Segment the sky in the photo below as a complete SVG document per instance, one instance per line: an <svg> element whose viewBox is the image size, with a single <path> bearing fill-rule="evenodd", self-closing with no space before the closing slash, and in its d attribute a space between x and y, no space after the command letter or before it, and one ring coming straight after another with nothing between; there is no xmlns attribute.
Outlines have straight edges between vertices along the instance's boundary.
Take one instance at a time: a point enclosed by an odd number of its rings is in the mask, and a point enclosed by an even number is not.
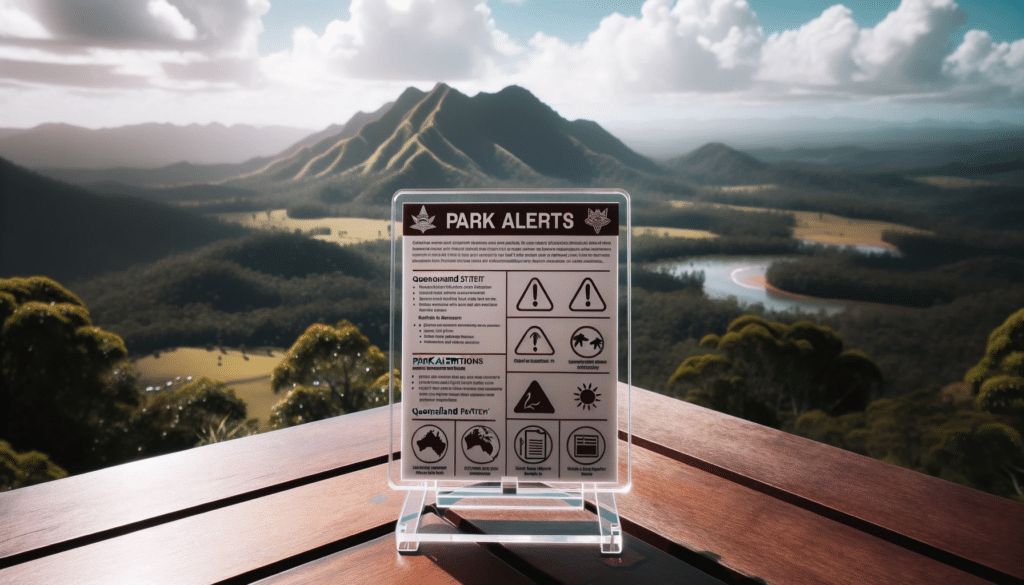
<svg viewBox="0 0 1024 585"><path fill-rule="evenodd" d="M284 125L315 129L346 121L356 110L373 111L411 85L427 90L442 81L469 95L517 84L528 89L568 119L589 118L608 127L670 133L678 121L847 117L908 122L928 118L954 122L999 120L1024 124L1024 0L853 0L845 4L816 0L359 0L301 2L293 0L0 0L0 127L27 127L46 122L63 122L96 128L148 122Z"/></svg>

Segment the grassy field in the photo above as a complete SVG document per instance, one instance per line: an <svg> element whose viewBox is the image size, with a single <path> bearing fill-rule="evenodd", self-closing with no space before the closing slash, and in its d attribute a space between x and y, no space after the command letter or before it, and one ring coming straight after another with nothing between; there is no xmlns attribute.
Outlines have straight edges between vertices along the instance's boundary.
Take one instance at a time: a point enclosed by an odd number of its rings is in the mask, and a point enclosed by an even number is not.
<svg viewBox="0 0 1024 585"><path fill-rule="evenodd" d="M746 211L769 211L792 214L797 222L792 236L797 239L832 245L861 245L893 248L881 239L884 231L900 231L912 233L927 233L912 227L890 222L854 219L826 213L784 210L738 206L722 204L712 204L716 206ZM673 205L681 209L695 204L687 201L674 201Z"/></svg>
<svg viewBox="0 0 1024 585"><path fill-rule="evenodd" d="M633 237L644 236L658 236L678 238L701 239L710 239L717 238L718 235L708 231L688 229L661 227L633 227Z"/></svg>
<svg viewBox="0 0 1024 585"><path fill-rule="evenodd" d="M225 349L177 348L139 359L134 363L143 387L148 390L176 388L188 383L191 379L203 376L215 380L223 381L235 390L248 406L248 416L258 418L262 427L267 422L271 408L283 397L271 391L271 373L285 355L286 349L263 349L244 352Z"/></svg>
<svg viewBox="0 0 1024 585"><path fill-rule="evenodd" d="M1001 184L998 181L975 179L951 176L923 176L911 178L916 182L945 189L959 189L977 187L997 186Z"/></svg>
<svg viewBox="0 0 1024 585"><path fill-rule="evenodd" d="M389 221L361 218L343 217L339 218L301 219L289 218L284 208L267 212L220 213L213 216L227 221L258 229L293 231L298 228L304 232L326 228L330 229L330 234L313 236L317 239L342 245L358 243L364 241L391 238L388 229Z"/></svg>

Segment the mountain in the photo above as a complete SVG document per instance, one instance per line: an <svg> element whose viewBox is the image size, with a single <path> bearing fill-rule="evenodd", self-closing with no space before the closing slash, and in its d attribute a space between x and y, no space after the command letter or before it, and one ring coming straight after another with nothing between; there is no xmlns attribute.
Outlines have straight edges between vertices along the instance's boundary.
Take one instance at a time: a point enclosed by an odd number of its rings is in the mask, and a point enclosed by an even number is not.
<svg viewBox="0 0 1024 585"><path fill-rule="evenodd" d="M120 167L151 168L182 162L201 164L239 163L256 157L275 155L309 134L308 130L278 126L260 127L241 125L226 126L219 124L181 126L151 123L113 128L91 129L65 124L45 124L29 129L7 134L0 132L0 156L22 166L32 168L99 169Z"/></svg>
<svg viewBox="0 0 1024 585"><path fill-rule="evenodd" d="M243 180L269 189L321 189L320 196L332 202L354 202L375 205L386 204L399 188L444 188L507 185L582 186L601 181L619 186L623 183L666 174L658 164L634 152L594 122L582 120L568 121L523 88L512 86L493 94L481 93L471 97L440 83L429 93L409 87L381 117L364 125L354 136L334 135L289 156L283 156Z"/></svg>
<svg viewBox="0 0 1024 585"><path fill-rule="evenodd" d="M323 130L307 136L282 151L270 156L255 157L240 163L200 164L181 162L156 168L135 168L125 167L97 169L40 168L36 170L42 174L61 181L89 187L102 186L106 188L114 184L122 185L116 190L124 192L133 191L127 187L162 187L219 182L259 170L275 159L291 155L328 137L341 136L346 137L355 135L365 124L379 118L392 104L388 103L372 113L357 112L343 125L334 124ZM144 190L134 190L140 196L151 198L149 193ZM156 200L171 200L175 197L160 196L157 192Z"/></svg>
<svg viewBox="0 0 1024 585"><path fill-rule="evenodd" d="M709 143L689 153L670 160L665 165L680 173L687 179L700 184L724 185L772 183L777 179L777 173L766 163L721 143Z"/></svg>
<svg viewBox="0 0 1024 585"><path fill-rule="evenodd" d="M715 142L707 144L689 153L665 162L666 167L676 172L679 179L690 183L711 186L746 185L775 185L793 188L837 192L864 192L880 188L894 187L915 188L921 187L911 180L896 174L888 173L856 174L843 172L807 170L766 162L724 144Z"/></svg>
<svg viewBox="0 0 1024 585"><path fill-rule="evenodd" d="M176 252L191 250L221 239L247 233L242 227L222 223L158 203L130 197L107 197L49 179L0 158L0 277L42 275L65 281L125 268L136 263L155 260Z"/></svg>

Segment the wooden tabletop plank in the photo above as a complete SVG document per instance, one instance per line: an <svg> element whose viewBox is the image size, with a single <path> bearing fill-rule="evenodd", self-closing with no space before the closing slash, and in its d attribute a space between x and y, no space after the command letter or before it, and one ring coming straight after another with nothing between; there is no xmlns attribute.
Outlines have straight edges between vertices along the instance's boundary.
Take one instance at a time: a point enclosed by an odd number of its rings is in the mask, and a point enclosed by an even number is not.
<svg viewBox="0 0 1024 585"><path fill-rule="evenodd" d="M616 555L602 555L598 544L513 544L493 545L496 555L538 582L552 582L573 585L588 583L643 583L701 585L722 585L723 581L696 567L692 564L644 542L628 534L623 534L623 552ZM596 534L596 515L590 510L574 512L510 512L448 509L444 516L467 530L489 534L509 533L524 534ZM725 572L717 565L707 562L700 562L703 566L713 565L711 569L725 577L728 582L734 582L733 575Z"/></svg>
<svg viewBox="0 0 1024 585"><path fill-rule="evenodd" d="M240 576L259 577L268 567L274 572L289 568L289 559L303 560L313 550L329 554L331 545L345 548L392 532L404 501L404 494L391 491L386 482L386 466L380 465L164 524L48 556L0 570L0 583L39 584L61 583L92 584L127 583L207 584L235 580Z"/></svg>
<svg viewBox="0 0 1024 585"><path fill-rule="evenodd" d="M385 407L135 462L0 494L0 568L42 554L107 538L216 507L335 475L350 468L383 463L388 451L389 409Z"/></svg>
<svg viewBox="0 0 1024 585"><path fill-rule="evenodd" d="M1004 575L1024 580L1024 507L1018 503L723 414L645 390L633 388L633 434L637 444L736 481L876 535L991 579Z"/></svg>
<svg viewBox="0 0 1024 585"><path fill-rule="evenodd" d="M337 552L259 581L260 585L310 585L346 583L412 584L447 583L466 583L526 585L534 582L476 544L466 543L451 545L436 543L422 543L418 552L411 554L398 554L394 535L387 535L357 546ZM438 532L458 532L455 528L430 513L423 517L423 525Z"/></svg>
<svg viewBox="0 0 1024 585"><path fill-rule="evenodd" d="M635 482L631 491L618 497L618 508L626 530L656 544L659 539L709 557L740 574L771 583L809 584L814 583L889 584L982 583L987 581L879 538L722 478L641 448L635 448L633 461Z"/></svg>

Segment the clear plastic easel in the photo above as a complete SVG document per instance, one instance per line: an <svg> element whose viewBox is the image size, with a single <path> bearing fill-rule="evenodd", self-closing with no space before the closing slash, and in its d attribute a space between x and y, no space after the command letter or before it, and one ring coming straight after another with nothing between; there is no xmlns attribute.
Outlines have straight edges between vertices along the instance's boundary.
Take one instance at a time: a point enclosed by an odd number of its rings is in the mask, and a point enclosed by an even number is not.
<svg viewBox="0 0 1024 585"><path fill-rule="evenodd" d="M618 209L618 259L614 277L604 275L605 280L584 279L572 300L583 311L584 290L589 308L593 288L594 301L611 277L616 284L615 296L607 293L611 323L617 324L616 330L605 332L618 340L614 359L617 377L626 381L612 389L602 382L605 404L614 396L615 412L604 417L613 417L611 432L601 433L588 426L559 434L549 425L550 435L538 426L531 426L536 452L515 451L521 461L530 461L529 456L540 457L545 445L557 443L553 448L569 450L566 454L578 463L613 452L615 461L606 460L612 476L595 481L521 477L505 468L503 476L476 480L444 474L436 479L408 477L400 458L410 458L417 435L422 440L444 436L443 446L460 445L453 426L450 441L440 422L425 435L421 429L431 426L405 422L411 415L404 412L393 382L389 390L390 416L389 484L393 489L408 492L396 528L396 548L403 553L416 552L421 543L523 543L599 545L602 554L617 554L623 551L623 536L615 496L631 488L631 332L630 263L631 229L629 195L621 190L587 189L556 189L548 190L400 190L393 199L391 231L392 242L390 355L392 372L409 357L398 349L411 346L408 324L402 324L403 317L408 318L410 305L402 289L412 286L403 280L403 271L412 273L402 249L402 232L416 236L443 225L443 211L477 204L484 210L535 203L542 211L550 204L564 204L559 209L590 203L589 215L576 218L599 230L609 222L599 215L610 207ZM473 531L433 530L422 521L432 507L442 516L449 509L462 518L478 512L490 517ZM586 411L594 401L594 385L583 384L575 394L576 406ZM550 283L526 286L536 300L539 289L559 289L551 284L558 275L554 270L542 277ZM504 449L509 452L515 430L506 420ZM580 326L574 334L595 337L596 329ZM532 340L534 352L541 337L528 331L522 338ZM504 393L511 394L513 372L503 372L508 386ZM528 276L517 275L504 288L510 289ZM576 364L591 356L582 349L576 352ZM415 373L403 369L403 389ZM466 265L454 263L452 269L473 272ZM519 292L509 292L505 303L513 303ZM552 347L562 340L553 334ZM423 212L410 216L409 209L419 210ZM505 336L518 337L519 333L509 331ZM501 399L509 404L514 397Z"/></svg>

